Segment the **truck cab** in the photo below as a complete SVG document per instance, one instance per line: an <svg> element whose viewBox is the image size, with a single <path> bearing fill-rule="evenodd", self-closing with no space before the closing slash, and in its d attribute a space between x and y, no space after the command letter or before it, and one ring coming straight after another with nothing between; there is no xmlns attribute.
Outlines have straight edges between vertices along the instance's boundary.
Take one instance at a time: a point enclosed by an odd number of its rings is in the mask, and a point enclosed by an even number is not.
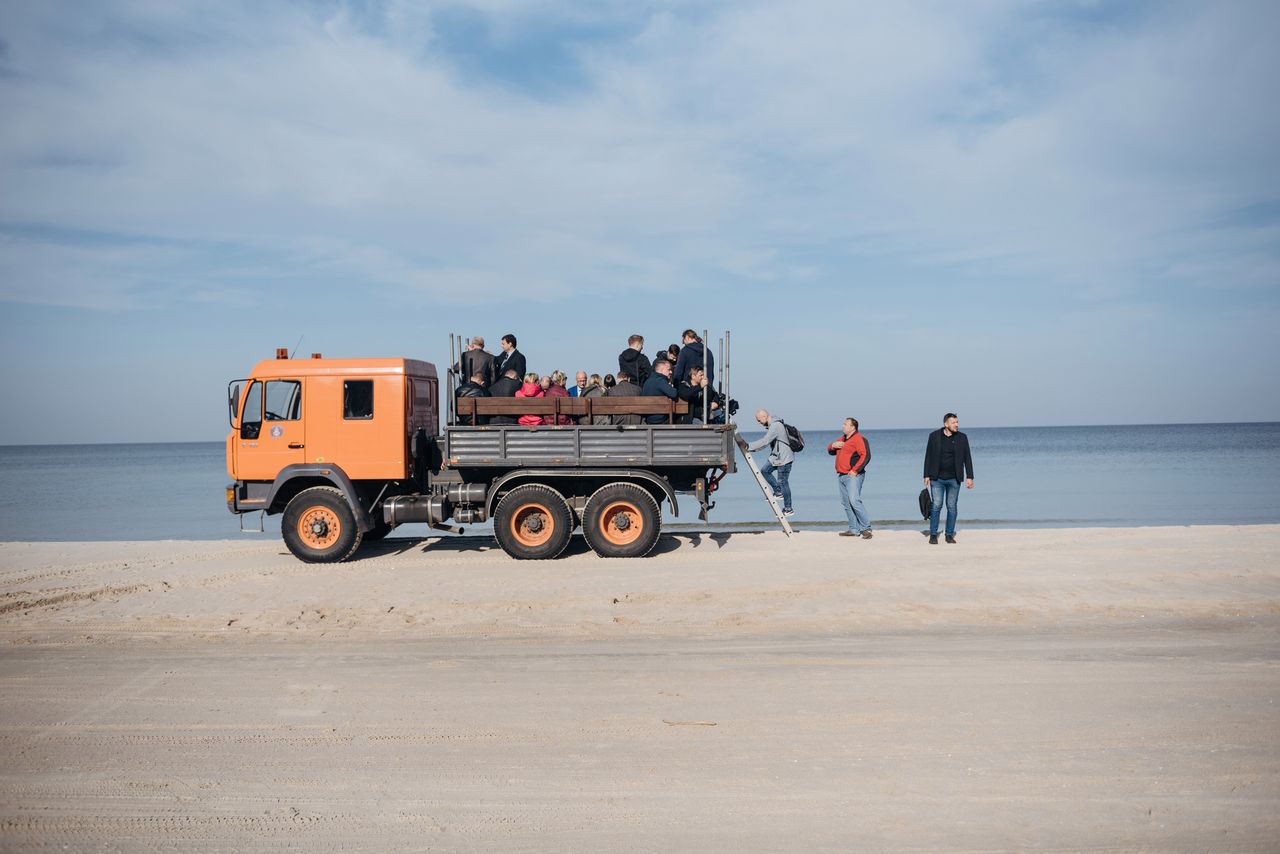
<svg viewBox="0 0 1280 854"><path fill-rule="evenodd" d="M386 534L380 518L369 512L379 489L386 484L420 479L427 455L427 437L435 437L439 429L439 383L435 367L427 362L400 358L337 359L293 359L284 355L257 363L248 379L232 381L227 389L231 429L226 438L227 471L233 482L227 489L227 503L233 513L262 510L273 514L283 512L295 496L308 489L338 490L352 512L354 526L366 541ZM315 525L302 537L314 545L345 540L339 524ZM321 514L320 521L339 522L338 514Z"/></svg>

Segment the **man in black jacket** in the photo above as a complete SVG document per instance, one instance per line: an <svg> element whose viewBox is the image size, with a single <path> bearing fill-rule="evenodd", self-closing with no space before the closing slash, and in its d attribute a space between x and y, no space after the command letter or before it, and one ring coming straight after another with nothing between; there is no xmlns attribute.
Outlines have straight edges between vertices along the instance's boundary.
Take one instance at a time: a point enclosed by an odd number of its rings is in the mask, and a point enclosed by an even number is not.
<svg viewBox="0 0 1280 854"><path fill-rule="evenodd" d="M927 442L923 473L925 487L930 489L932 505L929 544L937 544L939 523L944 496L947 508L946 543L955 543L957 509L960 481L964 480L967 488L972 489L974 485L974 475L973 464L967 436L958 430L958 417L953 413L946 413L942 428L931 433Z"/></svg>
<svg viewBox="0 0 1280 854"><path fill-rule="evenodd" d="M469 341L468 349L462 354L457 367L460 377L469 378L478 373L484 377L483 385L487 388L493 384L499 374L495 370L495 363L493 355L484 350L485 341L482 337L476 336Z"/></svg>
<svg viewBox="0 0 1280 854"><path fill-rule="evenodd" d="M455 393L456 399L490 397L489 393L484 386L485 375L479 371L470 376L469 380L458 387ZM467 415L459 415L458 420L459 424L469 426L473 423L471 416ZM488 416L476 416L475 424L479 425L488 424Z"/></svg>
<svg viewBox="0 0 1280 854"><path fill-rule="evenodd" d="M697 365L691 368L687 379L676 388L679 399L687 401L690 406L690 412L681 418L681 423L690 424L702 424L704 402L703 397L710 391L708 382L701 366ZM711 392L707 405L709 409L708 417L715 421L715 413L720 405L715 394Z"/></svg>
<svg viewBox="0 0 1280 854"><path fill-rule="evenodd" d="M493 384L489 391L490 396L494 398L513 398L516 392L522 386L522 380L513 369L508 369ZM489 424L498 425L504 424L513 425L517 423L516 416L496 415L490 417Z"/></svg>
<svg viewBox="0 0 1280 854"><path fill-rule="evenodd" d="M511 334L505 334L501 340L502 352L495 357L494 371L496 376L501 376L509 370L514 370L519 378L523 378L527 370L525 357L516 348L516 337Z"/></svg>
<svg viewBox="0 0 1280 854"><path fill-rule="evenodd" d="M642 352L644 337L635 333L628 338L628 347L619 356L619 373L625 373L629 375L637 386L643 387L652 372L652 366L650 360Z"/></svg>

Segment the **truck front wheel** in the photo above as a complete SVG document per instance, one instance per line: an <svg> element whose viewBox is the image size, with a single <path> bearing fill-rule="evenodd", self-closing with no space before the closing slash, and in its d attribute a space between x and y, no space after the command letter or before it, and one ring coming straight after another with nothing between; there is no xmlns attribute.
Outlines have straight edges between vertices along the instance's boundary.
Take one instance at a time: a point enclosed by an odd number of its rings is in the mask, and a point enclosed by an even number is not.
<svg viewBox="0 0 1280 854"><path fill-rule="evenodd" d="M282 521L282 533L286 546L300 560L311 563L330 563L344 561L359 547L362 537L350 507L340 491L331 487L312 487L301 492L287 504Z"/></svg>
<svg viewBox="0 0 1280 854"><path fill-rule="evenodd" d="M583 516L583 532L588 543L597 554L603 557L639 557L648 554L655 546L660 535L661 523L660 510L652 495L643 488L631 483L613 483L600 488L592 494L586 505Z"/></svg>
<svg viewBox="0 0 1280 854"><path fill-rule="evenodd" d="M569 542L573 526L573 514L562 496L554 490L542 485L531 484L517 487L505 495L496 507L494 515L494 531L499 544L506 553L515 559L552 559L561 554Z"/></svg>

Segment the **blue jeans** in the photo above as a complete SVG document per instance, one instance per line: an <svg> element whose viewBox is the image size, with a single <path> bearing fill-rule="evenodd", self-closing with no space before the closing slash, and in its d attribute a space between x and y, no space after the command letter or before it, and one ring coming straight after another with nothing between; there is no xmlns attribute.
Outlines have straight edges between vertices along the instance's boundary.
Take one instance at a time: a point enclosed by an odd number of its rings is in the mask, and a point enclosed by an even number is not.
<svg viewBox="0 0 1280 854"><path fill-rule="evenodd" d="M789 485L789 477L793 463L789 463L778 466L774 466L771 462L767 462L761 469L762 476L769 485L775 494L781 491L783 498L783 510L792 509L792 497ZM776 470L777 478L772 475Z"/></svg>
<svg viewBox="0 0 1280 854"><path fill-rule="evenodd" d="M871 521L861 498L861 493L865 477L865 471L855 476L850 474L838 474L838 482L842 506L847 517L849 526L848 530L858 535L864 530L871 528Z"/></svg>
<svg viewBox="0 0 1280 854"><path fill-rule="evenodd" d="M960 481L954 479L936 480L930 481L930 492L932 504L932 509L930 517L930 536L938 535L938 530L944 495L947 511L947 518L945 531L947 536L954 536L956 528L958 495L960 491Z"/></svg>

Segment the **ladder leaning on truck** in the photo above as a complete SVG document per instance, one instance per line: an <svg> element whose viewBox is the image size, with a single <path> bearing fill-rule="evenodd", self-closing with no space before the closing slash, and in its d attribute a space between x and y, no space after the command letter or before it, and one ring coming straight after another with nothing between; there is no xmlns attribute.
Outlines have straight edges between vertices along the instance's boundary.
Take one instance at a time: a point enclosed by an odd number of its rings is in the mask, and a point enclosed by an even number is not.
<svg viewBox="0 0 1280 854"><path fill-rule="evenodd" d="M453 404L453 376L448 376L446 422L441 431L439 374L432 363L404 358L348 359L295 359L278 349L276 359L259 361L249 378L228 384L231 431L227 438L227 508L233 513L282 514L282 537L293 555L310 563L348 560L363 542L380 539L400 524L419 523L461 532L447 523L494 523L494 535L505 552L517 559L547 559L559 556L578 527L595 553L608 557L641 557L654 549L660 534L664 501L678 517L678 495L692 495L705 521L719 480L736 469L734 424L677 424L689 410L688 402L661 397L515 398L463 398ZM568 416L581 422L563 426L462 425L458 417L514 415ZM594 424L600 416L664 415L663 424ZM728 332L719 344L727 391L730 367Z"/></svg>

